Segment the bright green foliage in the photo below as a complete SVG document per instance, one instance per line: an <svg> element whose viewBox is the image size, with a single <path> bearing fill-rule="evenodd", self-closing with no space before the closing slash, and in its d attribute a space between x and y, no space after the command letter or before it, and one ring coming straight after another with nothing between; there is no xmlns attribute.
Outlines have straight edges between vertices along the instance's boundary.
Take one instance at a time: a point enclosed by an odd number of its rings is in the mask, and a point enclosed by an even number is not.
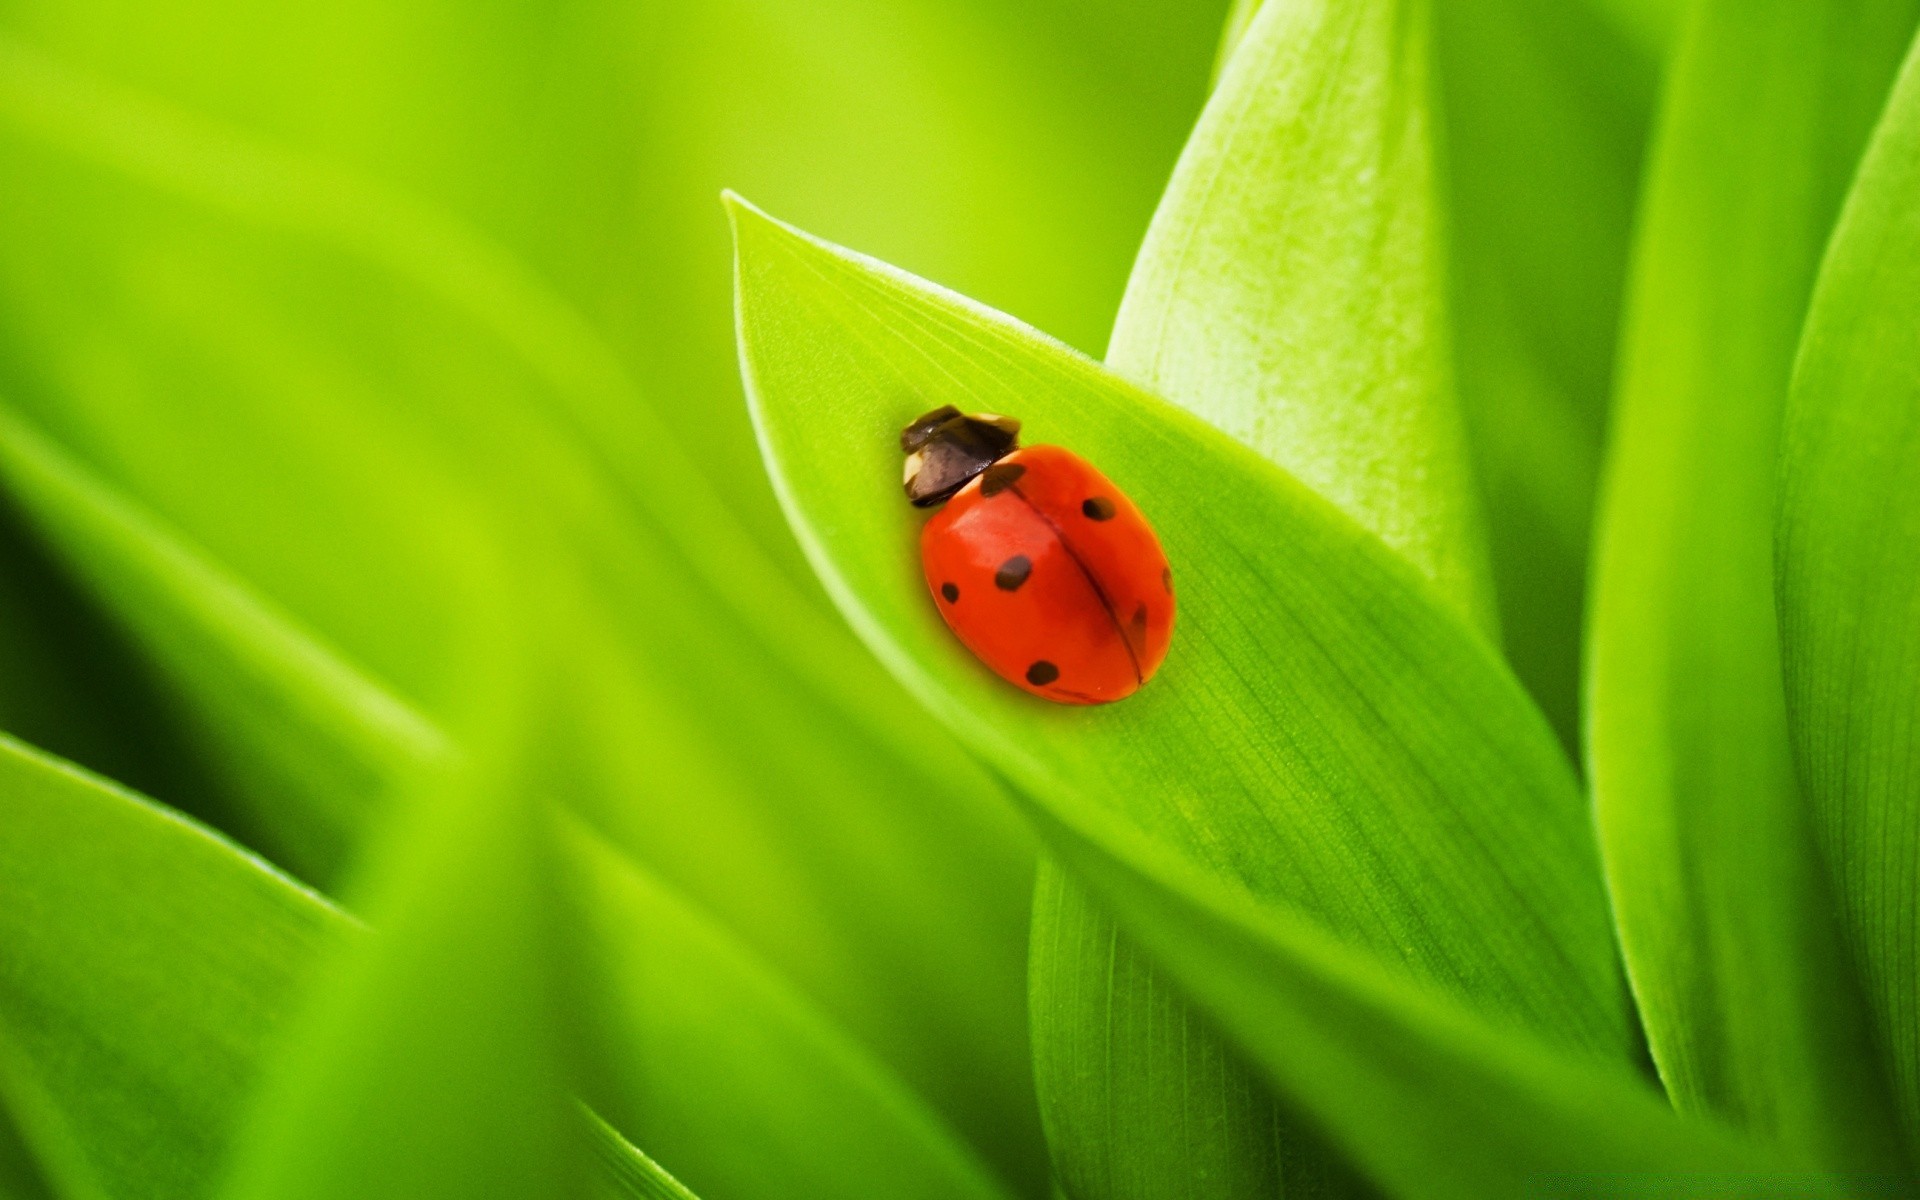
<svg viewBox="0 0 1920 1200"><path fill-rule="evenodd" d="M716 928L589 833L572 838L584 922L603 952L591 981L612 1053L602 1075L601 1107L706 1195L774 1198L797 1194L827 1198L894 1194L984 1200L1005 1194L921 1102ZM790 1103L796 1094L809 1097L804 1107Z"/></svg>
<svg viewBox="0 0 1920 1200"><path fill-rule="evenodd" d="M196 397L195 409L160 420L133 386L88 384L89 357L44 349L30 409L126 508L148 509L142 529L171 529L232 583L312 632L361 679L380 682L408 706L437 717L458 697L445 632L470 585L475 536L573 549L597 588L547 644L574 661L577 720L554 722L548 752L571 796L653 866L704 903L997 1152L1011 1174L1043 1171L1032 1105L1023 1033L1027 851L985 776L955 750L926 737L877 669L772 566L646 424L634 386L583 322L484 237L333 165L279 154L24 53L12 61L23 181L10 197L132 216L71 226L68 245L10 245L19 279L37 278L56 251L100 284L32 302L89 309L45 318L55 332L82 328L144 383ZM342 752L315 722L225 723L217 761L255 766L239 809L272 810L285 825L260 841L291 846L299 813L276 797L306 782L273 747L289 739L316 758ZM582 441L572 420L630 412L615 456ZM188 695L231 687L197 658L179 678ZM635 795L701 795L699 806L633 803ZM222 614L192 616L216 637L240 637ZM151 627L116 614L162 658ZM170 269L133 270L165 245ZM274 421L321 432L274 438ZM104 550L62 541L69 559Z"/></svg>
<svg viewBox="0 0 1920 1200"><path fill-rule="evenodd" d="M336 939L343 921L323 900L178 818L10 743L0 747L6 836L0 853L5 893L0 1024L5 1034L0 1087L44 1173L67 1195L207 1196L242 1100L258 1081L264 1048L283 1024L300 984L310 978L315 956Z"/></svg>
<svg viewBox="0 0 1920 1200"><path fill-rule="evenodd" d="M1578 745L1579 645L1589 538L1606 407L1610 396L1621 291L1655 73L1584 4L1534 4L1524 0L1456 0L1435 9L1440 80L1457 389L1470 432L1476 474L1485 499L1502 643L1512 665L1571 750Z"/></svg>
<svg viewBox="0 0 1920 1200"><path fill-rule="evenodd" d="M0 1189L6 1200L525 1197L1139 1198L1910 1195L1920 1148L1915 950L1920 354L1920 63L1885 106L1920 0L817 0L339 0L329 3L6 0L0 18ZM923 593L894 440L904 420L942 403L1007 412L1109 471L1148 512L1170 550L1181 618L1164 671L1125 704L1069 711L1006 689L958 646ZM722 187L975 298L973 302L733 204L734 274Z"/></svg>
<svg viewBox="0 0 1920 1200"><path fill-rule="evenodd" d="M451 750L440 731L248 590L18 421L0 414L0 458L13 495L107 606L161 664L194 714L193 729L209 748L208 761L236 774L227 786L236 802L270 805L236 820L252 839L313 879L332 878L398 772L448 756Z"/></svg>
<svg viewBox="0 0 1920 1200"><path fill-rule="evenodd" d="M1268 0L1241 40L1183 155L1150 229L1115 325L1107 362L1118 374L1159 391L1288 470L1367 526L1428 576L1472 620L1489 621L1491 605L1477 498L1467 477L1464 438L1452 391L1432 147L1430 13L1425 0Z"/></svg>
<svg viewBox="0 0 1920 1200"><path fill-rule="evenodd" d="M1920 228L1920 64L1911 55L1836 232L1812 305L1791 398L1782 453L1777 531L1780 618L1794 746L1855 961L1860 965L1910 1148L1920 1146L1920 930L1913 911L1920 884L1920 765L1914 755L1920 694L1920 503L1913 470L1920 445Z"/></svg>
<svg viewBox="0 0 1920 1200"><path fill-rule="evenodd" d="M901 275L794 233L736 202L744 360L769 459L804 544L852 622L925 702L1036 803L1117 822L1151 840L1161 858L1229 884L1241 901L1405 959L1415 974L1509 1021L1523 1020L1588 1053L1624 1054L1625 1034L1584 816L1552 736L1478 638L1387 548L1252 454L1029 331ZM1002 689L942 631L913 569L913 520L881 467L896 452L879 434L913 416L914 397L934 385L980 410L1006 409L1016 387L1034 434L1067 427L1160 524L1178 575L1183 627L1168 679L1113 710L1058 710ZM1198 706L1239 710L1231 737L1196 720ZM1492 908L1508 908L1498 944L1466 932ZM847 428L874 430L862 452L827 449ZM1352 660L1328 654L1331 645L1366 645Z"/></svg>
<svg viewBox="0 0 1920 1200"><path fill-rule="evenodd" d="M1717 1112L1837 1167L1880 1173L1898 1165L1884 1088L1864 1034L1789 751L1774 615L1771 555L1776 443L1794 347L1820 253L1919 8L1908 0L1753 3L1710 1L1699 8L1678 52L1654 153L1624 337L1620 403L1608 471L1592 626L1591 773L1626 959L1660 1075L1680 1107Z"/></svg>
<svg viewBox="0 0 1920 1200"><path fill-rule="evenodd" d="M1430 13L1424 1L1345 4L1268 0L1242 34L1156 213L1117 319L1107 365L1200 416L1319 491L1413 564L1465 620L1493 624L1491 584L1450 371L1431 118ZM1044 878L1034 926L1034 1015L1038 1079L1057 1168L1073 1191L1156 1197L1198 1177L1220 1196L1315 1191L1320 1170L1267 1100L1119 932L1105 924L1067 880Z"/></svg>

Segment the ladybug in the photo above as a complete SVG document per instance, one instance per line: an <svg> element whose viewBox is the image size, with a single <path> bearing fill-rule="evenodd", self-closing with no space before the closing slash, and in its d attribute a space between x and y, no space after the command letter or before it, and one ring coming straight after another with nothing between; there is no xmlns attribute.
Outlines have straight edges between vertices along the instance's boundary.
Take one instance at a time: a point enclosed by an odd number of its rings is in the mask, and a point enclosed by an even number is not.
<svg viewBox="0 0 1920 1200"><path fill-rule="evenodd" d="M963 643L1000 677L1033 694L1061 704L1102 704L1126 698L1152 677L1167 653L1176 616L1171 571L1158 538L1136 506L1090 462L1058 446L1018 447L1019 421L993 414L964 414L948 405L913 420L901 433L907 498L917 507L944 506L921 529L921 557L927 585L944 620Z"/></svg>

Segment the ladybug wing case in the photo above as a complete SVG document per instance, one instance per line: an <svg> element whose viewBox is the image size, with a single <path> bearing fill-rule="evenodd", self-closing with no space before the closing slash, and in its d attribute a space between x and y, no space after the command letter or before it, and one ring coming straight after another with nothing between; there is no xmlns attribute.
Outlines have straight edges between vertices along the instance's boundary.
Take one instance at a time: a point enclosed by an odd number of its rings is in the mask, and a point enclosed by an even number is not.
<svg viewBox="0 0 1920 1200"><path fill-rule="evenodd" d="M1154 674L1170 643L1175 609L1166 559L1149 525L1128 498L1088 462L1058 447L1038 446L1014 453L965 487L922 530L922 557L928 585L948 625L976 655L1010 683L1055 702L1090 704L1124 699Z"/></svg>

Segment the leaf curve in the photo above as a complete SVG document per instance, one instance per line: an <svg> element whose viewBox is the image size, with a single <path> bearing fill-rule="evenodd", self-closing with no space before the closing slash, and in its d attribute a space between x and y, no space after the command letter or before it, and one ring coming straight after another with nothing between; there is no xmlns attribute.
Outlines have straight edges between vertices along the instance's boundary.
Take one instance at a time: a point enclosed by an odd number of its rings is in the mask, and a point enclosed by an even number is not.
<svg viewBox="0 0 1920 1200"><path fill-rule="evenodd" d="M1751 4L1711 0L1696 10L1672 71L1636 252L1599 535L1590 636L1590 775L1626 960L1658 1067L1678 1106L1712 1112L1787 1143L1835 1169L1904 1170L1811 839L1808 814L1794 780L1779 660L1771 561L1776 443L1794 347L1821 249L1919 7L1910 1Z"/></svg>
<svg viewBox="0 0 1920 1200"><path fill-rule="evenodd" d="M272 797L272 811L251 811L244 832L307 879L327 881L344 862L351 844L400 772L448 758L454 751L443 733L383 684L365 674L123 496L119 496L19 418L0 409L0 473L6 487L113 613L133 627L189 704L201 712L198 736L227 748L209 761L243 776L232 788L241 803Z"/></svg>
<svg viewBox="0 0 1920 1200"><path fill-rule="evenodd" d="M1477 494L1451 378L1439 180L1435 171L1431 9L1423 0L1324 3L1319 0L1274 0L1233 13L1227 35L1237 42L1149 228L1112 334L1108 367L1207 420L1295 475L1409 560L1463 616L1491 631L1497 624ZM1077 1195L1153 1196L1197 1177L1217 1194L1304 1193L1333 1186L1300 1147L1307 1141L1186 1014L1172 990L1060 880L1043 880L1035 916L1033 1001L1039 1082L1057 1168ZM1093 1175L1139 1178L1119 1187L1085 1183Z"/></svg>
<svg viewBox="0 0 1920 1200"><path fill-rule="evenodd" d="M1775 525L1776 579L1788 701L1797 762L1853 956L1862 973L1911 1153L1920 1154L1920 931L1913 910L1920 856L1920 759L1915 755L1920 618L1913 566L1920 551L1920 502L1911 469L1920 435L1920 352L1912 320L1920 295L1920 53L1910 53L1831 242L1809 314L1786 414Z"/></svg>
<svg viewBox="0 0 1920 1200"><path fill-rule="evenodd" d="M1444 273L1432 148L1430 15L1425 0L1267 0L1253 18L1190 140L1151 224L1116 321L1106 362L1121 377L1150 385L1291 472L1406 556L1475 622L1492 621L1484 537L1450 373Z"/></svg>
<svg viewBox="0 0 1920 1200"><path fill-rule="evenodd" d="M233 1132L292 1016L334 955L364 935L360 923L255 857L164 809L6 739L0 739L0 809L10 836L0 840L0 878L11 901L0 913L0 1091L21 1115L29 1144L61 1188L81 1193L206 1196L225 1159ZM733 990L734 967L703 975L716 939L711 935L676 963L696 992L705 978L710 997L760 1037L759 994ZM813 1084L844 1117L875 1086L845 1065L852 1060L816 1055L810 1061L842 1065L842 1074L817 1073ZM607 920L597 925L601 951L633 964L657 961L645 927ZM788 1196L786 1180L814 1169L791 1163L756 1182L766 1197ZM890 1157L897 1185L912 1188L919 1174L908 1158ZM767 1025L767 1044L779 1045L788 1025L784 1016ZM802 1128L784 1139L789 1149L810 1143ZM899 1115L898 1100L876 1116L882 1125ZM803 1106L784 1115L802 1125L811 1118Z"/></svg>
<svg viewBox="0 0 1920 1200"><path fill-rule="evenodd" d="M1024 794L1091 797L1151 834L1167 852L1230 881L1254 903L1307 914L1340 937L1408 959L1415 974L1602 1057L1625 1053L1625 1035L1594 860L1578 796L1550 732L1480 640L1392 552L1255 455L1022 326L897 271L782 226L733 198L743 367L771 471L802 545L857 631L914 692ZM1065 712L1006 690L958 650L929 607L914 566L911 520L896 492L895 432L908 418L939 401L1021 414L1040 441L1065 431L1151 514L1174 561L1183 622L1165 671L1135 698L1107 709Z"/></svg>
<svg viewBox="0 0 1920 1200"><path fill-rule="evenodd" d="M35 384L9 397L95 479L191 541L236 578L429 716L448 705L446 530L564 543L586 603L564 651L578 664L580 720L557 731L555 753L570 793L630 852L745 938L1036 1191L1046 1169L1025 1047L1024 937L1033 850L992 781L948 739L932 733L840 623L765 556L646 419L644 397L598 331L503 247L436 209L322 155L249 140L229 128L0 37L0 154L14 183L0 199L7 218L43 235L0 242L12 367ZM632 804L637 789L697 787L704 803ZM71 282L58 290L28 285L51 273Z"/></svg>

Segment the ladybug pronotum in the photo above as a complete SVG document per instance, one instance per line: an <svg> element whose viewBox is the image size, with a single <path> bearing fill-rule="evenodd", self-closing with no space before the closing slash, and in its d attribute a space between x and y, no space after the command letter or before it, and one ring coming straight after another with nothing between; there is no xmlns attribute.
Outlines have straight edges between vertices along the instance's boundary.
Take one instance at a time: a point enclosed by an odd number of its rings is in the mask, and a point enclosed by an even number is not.
<svg viewBox="0 0 1920 1200"><path fill-rule="evenodd" d="M1002 678L1037 696L1062 704L1102 704L1125 698L1154 676L1170 644L1176 609L1170 568L1153 529L1132 502L1087 460L1057 446L1018 447L1019 421L991 414L963 414L949 405L923 415L902 430L906 494L915 507L943 506L921 529L921 557L927 585L946 623L969 649Z"/></svg>

